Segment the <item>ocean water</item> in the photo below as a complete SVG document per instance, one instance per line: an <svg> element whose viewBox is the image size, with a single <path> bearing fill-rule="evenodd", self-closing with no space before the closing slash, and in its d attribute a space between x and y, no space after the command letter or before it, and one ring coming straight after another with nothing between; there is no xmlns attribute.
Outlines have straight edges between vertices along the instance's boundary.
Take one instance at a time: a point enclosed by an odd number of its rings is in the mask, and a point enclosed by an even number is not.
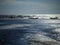
<svg viewBox="0 0 60 45"><path fill-rule="evenodd" d="M46 20L47 19L43 20L45 19L16 19L14 20L1 20L0 23L0 45L31 45L29 43L29 39L34 38L34 40L41 41L55 41L60 43L60 20L54 20L50 19Z"/></svg>

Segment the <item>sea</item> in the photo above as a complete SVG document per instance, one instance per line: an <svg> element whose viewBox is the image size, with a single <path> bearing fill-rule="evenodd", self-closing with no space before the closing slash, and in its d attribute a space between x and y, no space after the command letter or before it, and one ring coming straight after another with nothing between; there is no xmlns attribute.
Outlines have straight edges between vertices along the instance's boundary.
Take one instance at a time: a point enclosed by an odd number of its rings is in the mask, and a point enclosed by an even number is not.
<svg viewBox="0 0 60 45"><path fill-rule="evenodd" d="M29 40L32 40L30 39L34 38L34 40L40 41L44 42L42 41L55 41L60 43L60 20L56 19L16 19L14 20L1 20L0 23L0 45L30 45Z"/></svg>

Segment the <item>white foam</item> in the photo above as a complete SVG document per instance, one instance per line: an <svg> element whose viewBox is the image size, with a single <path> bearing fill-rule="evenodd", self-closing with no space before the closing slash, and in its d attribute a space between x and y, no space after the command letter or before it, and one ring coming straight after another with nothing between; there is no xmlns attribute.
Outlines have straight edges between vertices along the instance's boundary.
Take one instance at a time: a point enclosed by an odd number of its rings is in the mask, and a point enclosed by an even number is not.
<svg viewBox="0 0 60 45"><path fill-rule="evenodd" d="M49 41L57 41L46 36L38 34L35 34L35 36L34 34L32 38L31 36L31 40L42 41L42 42Z"/></svg>
<svg viewBox="0 0 60 45"><path fill-rule="evenodd" d="M53 27L59 28L60 26L60 25L50 25Z"/></svg>
<svg viewBox="0 0 60 45"><path fill-rule="evenodd" d="M47 24L52 23L60 23L60 20L41 20L42 23L49 23Z"/></svg>
<svg viewBox="0 0 60 45"><path fill-rule="evenodd" d="M31 24L14 24L10 25L0 26L0 29L14 29L18 27L20 28L24 27L28 26L27 27L31 26Z"/></svg>
<svg viewBox="0 0 60 45"><path fill-rule="evenodd" d="M59 32L60 34L60 28L58 28L52 31Z"/></svg>

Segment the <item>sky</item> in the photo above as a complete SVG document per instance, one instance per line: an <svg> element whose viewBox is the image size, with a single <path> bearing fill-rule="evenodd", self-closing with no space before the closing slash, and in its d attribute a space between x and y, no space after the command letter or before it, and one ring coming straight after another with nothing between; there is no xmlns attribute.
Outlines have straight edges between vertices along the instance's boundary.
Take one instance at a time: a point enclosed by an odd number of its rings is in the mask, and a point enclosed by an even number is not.
<svg viewBox="0 0 60 45"><path fill-rule="evenodd" d="M13 15L26 14L60 14L60 0L0 0L0 14L8 14L11 15L9 14Z"/></svg>

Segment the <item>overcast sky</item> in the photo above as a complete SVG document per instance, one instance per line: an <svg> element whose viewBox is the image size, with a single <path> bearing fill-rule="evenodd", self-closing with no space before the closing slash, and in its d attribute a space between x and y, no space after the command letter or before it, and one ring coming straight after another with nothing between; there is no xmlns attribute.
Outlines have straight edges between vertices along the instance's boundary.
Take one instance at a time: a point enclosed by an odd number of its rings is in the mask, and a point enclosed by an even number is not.
<svg viewBox="0 0 60 45"><path fill-rule="evenodd" d="M0 14L48 14L46 13L51 14L60 14L60 0L0 0Z"/></svg>

